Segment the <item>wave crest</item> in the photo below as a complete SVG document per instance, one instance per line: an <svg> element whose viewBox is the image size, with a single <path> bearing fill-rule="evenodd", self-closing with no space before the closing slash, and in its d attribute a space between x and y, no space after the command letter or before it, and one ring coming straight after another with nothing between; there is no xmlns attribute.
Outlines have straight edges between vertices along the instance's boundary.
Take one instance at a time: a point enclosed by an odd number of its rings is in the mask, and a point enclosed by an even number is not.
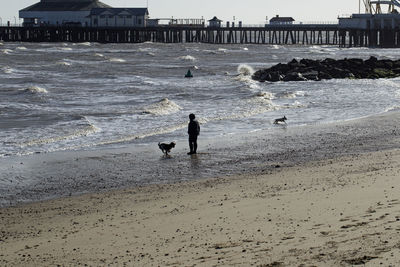
<svg viewBox="0 0 400 267"><path fill-rule="evenodd" d="M9 54L13 51L12 50L8 49L3 49L1 50L0 50L2 54Z"/></svg>
<svg viewBox="0 0 400 267"><path fill-rule="evenodd" d="M31 86L25 89L22 90L25 92L34 94L47 93L49 92L44 88L37 86Z"/></svg>
<svg viewBox="0 0 400 267"><path fill-rule="evenodd" d="M184 56L179 57L180 60L190 61L194 61L197 59L195 57L188 55Z"/></svg>
<svg viewBox="0 0 400 267"><path fill-rule="evenodd" d="M161 115L165 115L177 112L182 109L181 107L174 102L168 99L169 98L165 98L161 100L160 101L148 106L144 108L143 114Z"/></svg>
<svg viewBox="0 0 400 267"><path fill-rule="evenodd" d="M109 62L113 62L120 63L126 62L126 60L119 58L112 58L108 59Z"/></svg>
<svg viewBox="0 0 400 267"><path fill-rule="evenodd" d="M240 64L242 65L239 65L237 69L238 73L245 76L249 76L253 74L254 73L254 69L250 66L245 64Z"/></svg>

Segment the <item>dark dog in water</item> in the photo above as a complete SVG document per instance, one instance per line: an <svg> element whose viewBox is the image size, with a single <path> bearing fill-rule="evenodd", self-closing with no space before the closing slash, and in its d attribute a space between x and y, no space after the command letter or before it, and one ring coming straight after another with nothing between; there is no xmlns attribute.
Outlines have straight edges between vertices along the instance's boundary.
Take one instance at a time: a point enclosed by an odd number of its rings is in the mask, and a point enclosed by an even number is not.
<svg viewBox="0 0 400 267"><path fill-rule="evenodd" d="M168 144L166 143L158 143L158 145L161 151L167 156L168 154L171 150L171 149L175 147L176 143L174 142L172 142Z"/></svg>
<svg viewBox="0 0 400 267"><path fill-rule="evenodd" d="M285 115L284 117L280 118L274 120L274 124L278 124L278 123L282 122L286 124L285 120L286 122L287 119Z"/></svg>

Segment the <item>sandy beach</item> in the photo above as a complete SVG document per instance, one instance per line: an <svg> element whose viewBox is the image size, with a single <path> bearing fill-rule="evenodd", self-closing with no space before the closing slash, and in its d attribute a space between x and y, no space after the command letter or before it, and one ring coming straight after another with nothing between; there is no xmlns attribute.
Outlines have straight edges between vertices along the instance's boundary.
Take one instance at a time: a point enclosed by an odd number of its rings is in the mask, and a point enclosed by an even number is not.
<svg viewBox="0 0 400 267"><path fill-rule="evenodd" d="M10 194L3 197L3 206L0 210L0 265L5 266L260 266L398 266L400 262L400 155L398 123L400 119L399 113L389 113L369 118L336 124L293 129L282 129L282 133L268 136L258 133L246 136L245 140L237 142L230 156L218 157L226 151L226 142L219 146L212 142L202 140L203 153L194 158L185 157L183 145L177 148L174 158L146 163L146 154L140 156L143 169L137 176L145 177L148 164L154 164L153 169L157 176L167 176L163 184L147 184L136 181L130 184L120 178L130 173L136 161L125 162L121 159L126 151L108 152L94 158L90 153L63 154L51 160L45 155L36 155L23 159L17 164L2 164L2 174L17 173L21 178L29 172L33 176L44 176L50 185L43 190L45 182L31 183L32 191L21 185L18 198ZM76 172L82 176L91 175L94 184L108 176L120 173L114 180L116 189L90 193L103 184L74 191L69 189L87 183L59 183L66 188L64 195L55 196L55 192L61 192L55 181L76 179ZM281 150L274 146L272 141L281 143ZM35 197L49 200L33 201ZM161 167L171 167L163 172Z"/></svg>

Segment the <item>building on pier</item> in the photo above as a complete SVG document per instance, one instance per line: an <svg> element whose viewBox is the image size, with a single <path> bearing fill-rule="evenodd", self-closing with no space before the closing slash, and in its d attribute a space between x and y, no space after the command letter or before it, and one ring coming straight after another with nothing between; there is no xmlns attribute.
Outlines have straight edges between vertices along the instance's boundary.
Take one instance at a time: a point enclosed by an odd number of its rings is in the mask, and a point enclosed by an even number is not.
<svg viewBox="0 0 400 267"><path fill-rule="evenodd" d="M383 1L373 0L364 0L365 8L365 13L353 14L348 17L343 17L339 18L339 27L341 28L359 30L394 30L400 28L400 15L396 8L396 7L400 7L400 0L387 0ZM386 10L383 6L387 6L387 12L384 11Z"/></svg>
<svg viewBox="0 0 400 267"><path fill-rule="evenodd" d="M212 28L220 28L221 26L222 20L218 19L215 15L212 19L208 20L209 24L209 27Z"/></svg>
<svg viewBox="0 0 400 267"><path fill-rule="evenodd" d="M270 19L269 23L273 25L289 25L294 23L292 22L296 21L291 17L281 17L278 15L275 16L277 17L272 17L274 18Z"/></svg>
<svg viewBox="0 0 400 267"><path fill-rule="evenodd" d="M145 27L148 19L149 14L147 8L95 8L91 10L89 17L90 19L90 26L95 27Z"/></svg>
<svg viewBox="0 0 400 267"><path fill-rule="evenodd" d="M40 2L19 11L19 17L23 19L24 26L74 26L97 27L107 26L112 27L141 27L146 26L146 22L149 14L147 8L114 8L97 0L41 0Z"/></svg>

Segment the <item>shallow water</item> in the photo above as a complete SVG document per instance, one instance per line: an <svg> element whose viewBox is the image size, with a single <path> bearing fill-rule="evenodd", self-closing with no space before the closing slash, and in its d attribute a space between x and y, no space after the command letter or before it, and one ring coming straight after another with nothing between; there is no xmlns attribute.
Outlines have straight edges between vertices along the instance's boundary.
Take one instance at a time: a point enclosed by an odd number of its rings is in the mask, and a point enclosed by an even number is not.
<svg viewBox="0 0 400 267"><path fill-rule="evenodd" d="M399 59L400 51L395 49L340 49L336 47L302 46L222 45L190 44L102 44L88 43L80 44L60 43L56 44L4 43L0 50L0 156L22 155L43 152L121 147L131 144L147 145L165 141L186 139L186 127L189 113L195 113L202 126L202 137L211 138L250 132L262 129L273 129L272 119L286 115L289 127L347 120L400 109L400 79L362 80L335 80L316 82L261 83L250 80L251 73L255 70L293 59L310 58L314 59L355 57L366 58L372 55L382 58ZM184 75L189 67L194 75L193 79L183 79Z"/></svg>

